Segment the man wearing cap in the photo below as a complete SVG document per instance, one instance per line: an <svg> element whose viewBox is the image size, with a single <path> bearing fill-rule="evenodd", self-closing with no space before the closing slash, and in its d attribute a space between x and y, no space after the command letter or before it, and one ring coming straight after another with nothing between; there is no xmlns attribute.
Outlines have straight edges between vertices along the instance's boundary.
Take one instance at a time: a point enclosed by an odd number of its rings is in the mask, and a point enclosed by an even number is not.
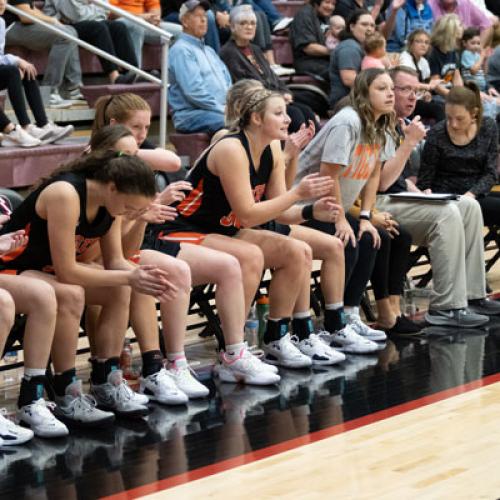
<svg viewBox="0 0 500 500"><path fill-rule="evenodd" d="M187 0L180 8L179 15L183 28L183 32L170 51L169 64L169 104L173 114L173 120L176 130L183 133L206 132L212 134L224 127L224 110L226 94L231 84L230 74L226 67L214 50L204 44L203 38L207 30L207 12L209 5L205 0Z"/></svg>

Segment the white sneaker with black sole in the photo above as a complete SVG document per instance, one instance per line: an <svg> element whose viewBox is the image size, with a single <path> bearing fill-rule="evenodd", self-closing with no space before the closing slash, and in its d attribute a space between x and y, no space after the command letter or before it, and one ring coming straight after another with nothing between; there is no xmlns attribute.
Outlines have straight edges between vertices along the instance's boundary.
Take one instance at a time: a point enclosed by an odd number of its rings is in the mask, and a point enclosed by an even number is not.
<svg viewBox="0 0 500 500"><path fill-rule="evenodd" d="M17 425L7 417L7 413L5 409L1 409L0 412L0 446L12 446L19 445L31 440L34 436L34 432L30 429Z"/></svg>
<svg viewBox="0 0 500 500"><path fill-rule="evenodd" d="M180 359L168 364L167 371L173 379L176 385L181 391L187 395L189 399L202 398L208 396L209 390L205 385L198 381L193 371L190 367L186 359Z"/></svg>
<svg viewBox="0 0 500 500"><path fill-rule="evenodd" d="M442 310L429 310L425 315L425 321L434 326L446 326L458 328L474 328L485 324L489 321L489 317L484 315L477 314L465 308L464 309Z"/></svg>
<svg viewBox="0 0 500 500"><path fill-rule="evenodd" d="M281 378L278 374L268 369L262 361L255 356L247 349L243 348L237 357L230 357L224 352L220 352L220 363L214 369L220 380L225 382L242 383L253 385L260 385L264 386L279 383Z"/></svg>
<svg viewBox="0 0 500 500"><path fill-rule="evenodd" d="M307 368L312 366L312 359L301 353L299 349L292 343L290 333L288 333L278 340L263 345L263 349L265 354L263 361L270 364L291 368Z"/></svg>
<svg viewBox="0 0 500 500"><path fill-rule="evenodd" d="M166 370L163 367L161 370L146 377L140 377L140 393L145 395L151 400L162 404L171 405L186 404L188 401L188 396L177 386L173 376Z"/></svg>
<svg viewBox="0 0 500 500"><path fill-rule="evenodd" d="M147 415L149 411L147 406L139 403L135 399L134 392L123 378L122 370L115 370L110 372L107 378L107 382L103 384L93 384L91 387L91 393L96 400L98 407L105 411L110 411L119 416L128 417L138 417Z"/></svg>
<svg viewBox="0 0 500 500"><path fill-rule="evenodd" d="M335 333L325 332L319 332L318 335L323 342L337 350L348 353L363 354L373 353L380 350L380 346L374 342L359 335L349 323L341 330Z"/></svg>
<svg viewBox="0 0 500 500"><path fill-rule="evenodd" d="M346 319L347 323L352 327L357 334L367 339L374 341L383 341L387 340L387 336L385 332L381 330L374 329L370 327L363 322L358 314L346 314Z"/></svg>
<svg viewBox="0 0 500 500"><path fill-rule="evenodd" d="M56 404L47 402L41 398L31 404L24 406L17 411L17 420L21 425L29 427L33 431L36 436L46 438L54 438L66 436L70 433L65 424L58 420L53 414L50 408L54 408Z"/></svg>
<svg viewBox="0 0 500 500"><path fill-rule="evenodd" d="M331 365L345 361L346 357L342 352L337 351L325 343L315 334L311 334L308 338L301 340L295 335L291 337L291 340L300 351L311 359L313 365Z"/></svg>
<svg viewBox="0 0 500 500"><path fill-rule="evenodd" d="M98 410L96 400L91 396L82 394L82 380L78 380L67 386L64 397L56 397L56 401L57 405L54 411L54 413L59 420L72 427L90 428L95 427L105 427L112 424L115 420L115 416L113 412Z"/></svg>

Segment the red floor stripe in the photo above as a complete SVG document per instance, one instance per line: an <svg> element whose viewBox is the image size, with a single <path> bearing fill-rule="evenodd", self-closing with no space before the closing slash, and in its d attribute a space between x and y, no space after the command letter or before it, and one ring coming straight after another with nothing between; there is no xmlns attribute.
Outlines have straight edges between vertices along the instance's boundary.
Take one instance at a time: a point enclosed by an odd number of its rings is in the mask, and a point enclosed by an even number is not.
<svg viewBox="0 0 500 500"><path fill-rule="evenodd" d="M452 388L409 402L337 425L258 450L197 469L180 474L123 492L108 496L104 500L117 500L134 499L146 495L158 492L221 472L265 458L345 432L398 415L457 395L490 385L500 381L500 373L498 373L475 381Z"/></svg>

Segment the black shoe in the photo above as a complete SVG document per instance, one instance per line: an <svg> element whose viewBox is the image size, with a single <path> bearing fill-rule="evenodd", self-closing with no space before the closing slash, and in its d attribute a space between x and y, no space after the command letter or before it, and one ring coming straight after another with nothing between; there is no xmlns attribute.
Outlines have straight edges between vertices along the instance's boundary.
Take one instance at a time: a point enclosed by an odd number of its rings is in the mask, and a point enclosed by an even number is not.
<svg viewBox="0 0 500 500"><path fill-rule="evenodd" d="M489 320L488 316L481 315L473 312L466 308L467 309L439 310L430 310L426 313L425 318L426 322L434 326L446 326L460 328L474 328L486 324Z"/></svg>
<svg viewBox="0 0 500 500"><path fill-rule="evenodd" d="M131 71L127 71L129 72L122 74L117 77L114 83L115 84L131 84L135 83L137 77L136 74Z"/></svg>
<svg viewBox="0 0 500 500"><path fill-rule="evenodd" d="M401 316L397 317L396 322L393 327L387 330L387 335L416 335L421 333L422 328L414 322L402 314Z"/></svg>
<svg viewBox="0 0 500 500"><path fill-rule="evenodd" d="M481 299L475 299L469 301L469 309L473 312L478 314L487 315L496 315L500 314L500 302L486 298Z"/></svg>

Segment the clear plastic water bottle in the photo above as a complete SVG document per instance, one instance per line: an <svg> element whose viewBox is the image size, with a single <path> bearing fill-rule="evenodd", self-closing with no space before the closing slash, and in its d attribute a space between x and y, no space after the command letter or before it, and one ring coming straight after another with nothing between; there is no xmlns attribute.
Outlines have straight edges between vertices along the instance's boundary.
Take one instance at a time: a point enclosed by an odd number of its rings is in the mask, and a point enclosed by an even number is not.
<svg viewBox="0 0 500 500"><path fill-rule="evenodd" d="M258 346L258 340L259 322L256 311L256 307L254 304L251 308L249 315L245 323L245 340L247 343L249 348L254 348Z"/></svg>
<svg viewBox="0 0 500 500"><path fill-rule="evenodd" d="M6 351L3 360L3 365L8 366L14 364L18 362L18 351L16 350ZM12 383L16 381L15 373L16 369L10 369L3 372L3 383Z"/></svg>
<svg viewBox="0 0 500 500"><path fill-rule="evenodd" d="M415 301L415 296L414 289L410 287L404 290L404 314L411 318L417 313L417 309Z"/></svg>

